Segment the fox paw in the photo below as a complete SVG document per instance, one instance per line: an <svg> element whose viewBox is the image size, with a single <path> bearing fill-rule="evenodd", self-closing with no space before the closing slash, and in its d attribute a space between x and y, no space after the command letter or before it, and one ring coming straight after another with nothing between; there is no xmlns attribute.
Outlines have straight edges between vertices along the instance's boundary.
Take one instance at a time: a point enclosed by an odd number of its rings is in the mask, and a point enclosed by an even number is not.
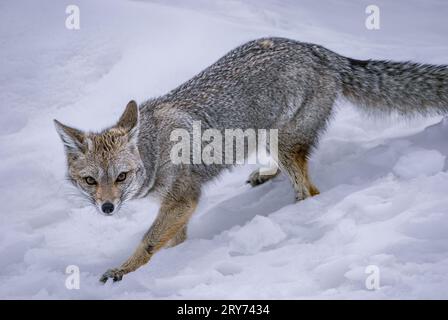
<svg viewBox="0 0 448 320"><path fill-rule="evenodd" d="M306 199L306 198L315 196L320 194L320 192L313 184L306 189L301 190L301 191L296 194L296 201L301 201Z"/></svg>
<svg viewBox="0 0 448 320"><path fill-rule="evenodd" d="M247 183L254 187L262 184L273 178L275 175L264 174L260 174L259 170L255 170L255 171L251 173L246 182Z"/></svg>
<svg viewBox="0 0 448 320"><path fill-rule="evenodd" d="M121 281L125 272L124 270L119 268L114 268L116 269L110 269L104 273L101 277L99 281L103 283L106 283L109 278L113 279L113 282Z"/></svg>

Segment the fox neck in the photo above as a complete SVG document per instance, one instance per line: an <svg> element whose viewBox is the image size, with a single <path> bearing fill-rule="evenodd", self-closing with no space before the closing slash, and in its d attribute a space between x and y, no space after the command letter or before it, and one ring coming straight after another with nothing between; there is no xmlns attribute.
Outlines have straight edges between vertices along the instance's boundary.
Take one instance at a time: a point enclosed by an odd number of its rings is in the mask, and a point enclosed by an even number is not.
<svg viewBox="0 0 448 320"><path fill-rule="evenodd" d="M159 154L158 139L156 133L157 131L151 118L143 112L141 119L137 145L143 164L145 170L143 182L133 198L141 198L146 196L154 190L159 163Z"/></svg>

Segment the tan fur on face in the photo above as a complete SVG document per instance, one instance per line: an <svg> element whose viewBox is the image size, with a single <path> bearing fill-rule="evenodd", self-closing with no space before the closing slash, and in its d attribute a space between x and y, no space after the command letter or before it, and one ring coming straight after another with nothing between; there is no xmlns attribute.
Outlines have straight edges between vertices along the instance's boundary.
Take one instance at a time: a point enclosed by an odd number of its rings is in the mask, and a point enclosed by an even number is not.
<svg viewBox="0 0 448 320"><path fill-rule="evenodd" d="M118 128L113 128L98 134L91 133L86 135L85 140L87 145L87 149L84 154L83 153L84 158L94 158L100 161L104 164L102 165L107 165L107 162L117 154L121 150L127 146L128 140L127 133L124 129ZM80 157L80 154L70 154L67 159L69 166L75 166L78 161Z"/></svg>
<svg viewBox="0 0 448 320"><path fill-rule="evenodd" d="M112 201L112 202L120 196L120 190L113 184L100 184L97 186L96 193L96 197L95 197L98 202L103 203L107 201Z"/></svg>
<svg viewBox="0 0 448 320"><path fill-rule="evenodd" d="M112 156L117 152L121 150L127 145L128 141L127 133L124 129L118 128L113 128L100 134L94 134L88 136L89 152L105 159L108 159Z"/></svg>
<svg viewBox="0 0 448 320"><path fill-rule="evenodd" d="M116 183L116 178L120 172L134 171L139 164L140 158L137 147L131 142L127 130L119 127L114 127L99 133L87 133L85 136L86 145L85 152L74 154L68 156L69 170L69 175L78 185L83 187L84 193L89 195L92 201L97 205L101 205L106 202L111 202L117 205L123 199L123 195L130 190L125 183ZM85 180L87 176L90 176L96 180L96 185L87 185ZM134 179L133 173L128 174L128 179Z"/></svg>

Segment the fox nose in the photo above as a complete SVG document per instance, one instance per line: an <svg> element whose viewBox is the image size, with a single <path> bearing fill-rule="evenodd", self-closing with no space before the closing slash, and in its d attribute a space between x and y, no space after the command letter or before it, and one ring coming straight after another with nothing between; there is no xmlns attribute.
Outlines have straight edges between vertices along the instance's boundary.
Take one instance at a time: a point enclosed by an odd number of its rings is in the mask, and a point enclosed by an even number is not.
<svg viewBox="0 0 448 320"><path fill-rule="evenodd" d="M107 214L111 214L114 210L114 205L112 203L108 202L104 203L101 207L102 211Z"/></svg>

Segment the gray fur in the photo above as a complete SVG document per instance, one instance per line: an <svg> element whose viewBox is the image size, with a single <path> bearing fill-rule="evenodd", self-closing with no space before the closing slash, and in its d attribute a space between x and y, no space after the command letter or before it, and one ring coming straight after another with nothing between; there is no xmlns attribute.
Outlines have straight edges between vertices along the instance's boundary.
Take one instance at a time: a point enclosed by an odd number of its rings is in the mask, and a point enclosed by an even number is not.
<svg viewBox="0 0 448 320"><path fill-rule="evenodd" d="M140 106L141 119L139 147L154 186L167 190L174 180L173 171L191 175L200 183L215 177L226 165L209 165L173 166L167 157L170 148L169 133L176 128L191 130L192 120L202 120L203 129L212 128L223 130L227 128L275 128L279 129L279 147L286 152L297 147L307 155L316 144L320 133L324 130L331 115L336 98L341 95L368 110L387 112L396 111L402 114L442 114L448 112L448 70L446 66L423 65L408 62L362 61L343 57L321 46L282 38L265 38L249 42L233 50L190 80L163 96L143 102Z"/></svg>
<svg viewBox="0 0 448 320"><path fill-rule="evenodd" d="M448 110L448 68L444 65L421 64L409 62L375 61L371 60L363 61L351 59L347 59L350 65L340 71L343 89L343 95L353 102L372 111L389 112L397 112L402 115L412 115L419 114L423 115L446 114Z"/></svg>
<svg viewBox="0 0 448 320"><path fill-rule="evenodd" d="M215 177L230 165L175 164L171 161L170 152L175 142L169 140L172 130L183 128L191 132L193 121L201 121L203 130L211 128L220 130L224 136L224 129L279 129L278 162L281 170L289 176L299 200L319 194L319 190L311 183L308 175L307 158L314 147L332 114L335 101L341 95L369 111L388 113L395 111L403 115L424 114L445 114L448 110L448 70L446 66L441 66L383 61L363 61L346 58L320 46L282 38L265 38L249 42L233 50L190 80L163 96L143 102L138 108L132 101L128 105L127 110L117 125L98 134L86 134L56 122L58 130L65 145L70 167L81 169L79 160L84 158L85 140L99 141L95 149L103 150L101 143L113 144L118 141L129 141L129 145L124 147L120 143L114 152L122 155L133 151L133 144L137 143L139 159L132 161L137 169L131 169L126 186L132 190L133 197L142 197L153 191L162 198L160 212L155 221L132 256L118 268L107 271L100 280L104 282L109 278L120 281L124 274L131 272L149 261L153 254L162 247L178 244L185 240L187 223L199 199L203 183ZM253 185L265 182L268 177L261 178L255 173L249 180ZM111 157L108 166L120 167L121 158ZM92 160L90 166L104 166L100 162ZM73 149L80 154L71 160ZM143 162L144 170L138 166ZM133 138L137 131L138 139ZM106 182L103 187L109 187Z"/></svg>

